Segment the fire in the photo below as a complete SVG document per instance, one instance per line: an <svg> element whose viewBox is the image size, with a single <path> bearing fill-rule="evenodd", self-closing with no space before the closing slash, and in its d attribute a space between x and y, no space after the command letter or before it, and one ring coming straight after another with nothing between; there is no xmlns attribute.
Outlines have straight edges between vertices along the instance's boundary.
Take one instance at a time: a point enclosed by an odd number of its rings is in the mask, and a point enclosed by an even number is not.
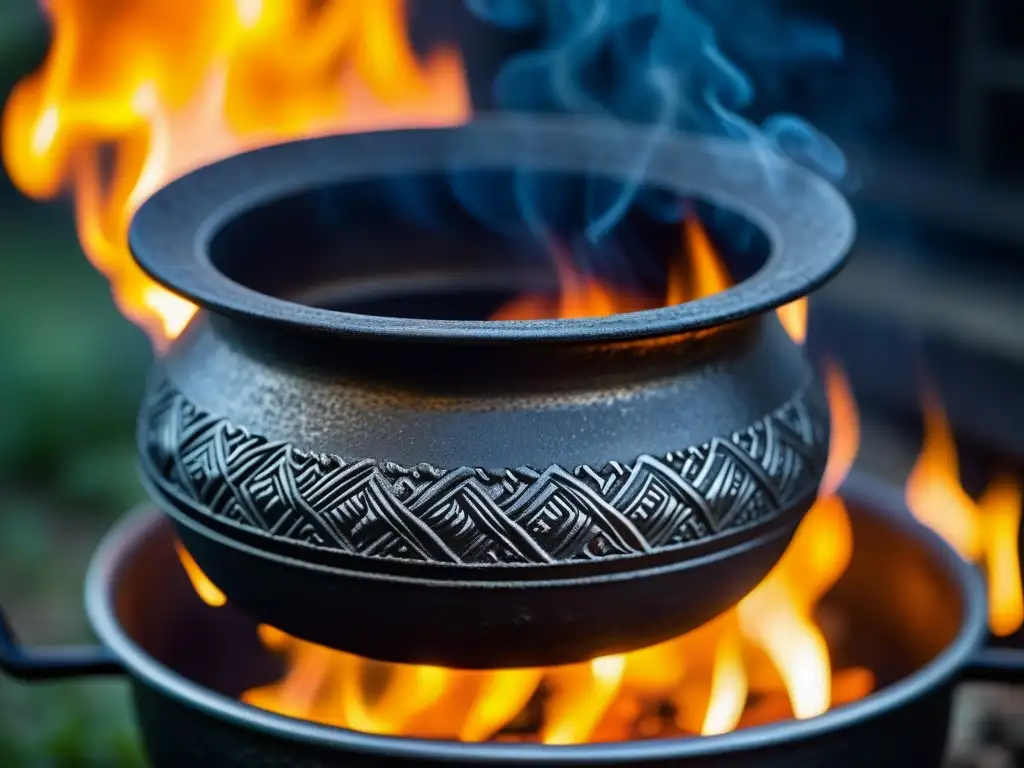
<svg viewBox="0 0 1024 768"><path fill-rule="evenodd" d="M690 213L684 220L684 237L690 257L689 274L690 297L697 298L710 295L724 290L732 283L731 278L715 250L706 231L696 216ZM669 274L669 293L666 304L676 304L686 300L687 277L680 268L678 260Z"/></svg>
<svg viewBox="0 0 1024 768"><path fill-rule="evenodd" d="M201 4L168 0L50 0L43 4L53 27L52 43L43 66L16 86L3 112L3 160L14 183L32 198L49 198L70 187L74 195L79 238L92 263L109 279L120 311L145 329L159 348L178 335L196 310L194 306L149 280L130 258L125 237L132 214L147 197L174 178L204 164L263 145L317 135L385 128L462 124L471 114L467 83L458 53L441 48L421 62L408 42L403 0L205 0Z"/></svg>
<svg viewBox="0 0 1024 768"><path fill-rule="evenodd" d="M1024 595L1022 591L1018 547L1018 535L1021 518L1022 500L1021 482L1016 478L1000 476L993 480L977 502L969 496L960 483L958 458L954 436L941 404L933 391L924 395L924 445L906 484L906 503L917 519L937 532L964 558L983 567L988 583L990 628L997 636L1008 636L1018 630L1024 621Z"/></svg>
<svg viewBox="0 0 1024 768"><path fill-rule="evenodd" d="M489 319L497 321L522 320L556 317L563 318L590 318L641 310L654 306L647 297L636 293L618 291L594 278L578 271L571 262L571 256L560 243L552 242L549 247L556 273L559 291L556 296L528 293L519 295L498 309Z"/></svg>
<svg viewBox="0 0 1024 768"><path fill-rule="evenodd" d="M190 554L180 542L176 541L175 546L178 557L195 591L205 603L213 607L219 607L225 605L227 600L224 594L203 572Z"/></svg>
<svg viewBox="0 0 1024 768"><path fill-rule="evenodd" d="M690 298L697 298L714 294L726 289L732 282L731 278L716 252L707 234L696 217L691 215L686 218L684 232L691 256L693 292ZM808 306L808 299L802 298L777 309L777 315L785 330L796 343L802 345L806 338ZM684 302L687 298L681 287L686 285L676 270L670 273L669 299L665 303L669 305Z"/></svg>
<svg viewBox="0 0 1024 768"><path fill-rule="evenodd" d="M802 345L806 341L808 321L809 301L806 297L794 301L778 309L777 314L785 330L795 342Z"/></svg>
<svg viewBox="0 0 1024 768"><path fill-rule="evenodd" d="M725 290L732 283L724 265L718 257L700 221L689 213L683 220L682 248L669 263L665 293L659 296L615 288L590 275L580 272L572 263L571 255L561 243L552 242L548 245L555 268L559 293L555 296L529 293L518 296L497 310L489 319L499 321L550 318L593 318L678 304Z"/></svg>
<svg viewBox="0 0 1024 768"><path fill-rule="evenodd" d="M243 701L272 712L371 733L478 741L494 738L527 738L550 744L571 744L679 734L714 735L790 717L809 718L867 695L875 687L873 673L860 667L833 671L828 645L815 617L816 606L845 571L852 554L852 532L843 502L833 493L853 463L859 432L857 413L845 378L835 366L827 368L826 384L834 423L824 493L805 518L785 555L765 580L733 609L685 636L633 652L554 668L471 671L377 662L312 644L265 626L259 629L264 645L286 658L286 672L278 682L244 692ZM199 595L215 606L207 595L219 593L182 550L182 558ZM508 727L531 716L540 718L531 737L502 734Z"/></svg>
<svg viewBox="0 0 1024 768"><path fill-rule="evenodd" d="M548 245L555 267L559 293L555 296L528 293L518 296L498 309L489 319L497 321L522 320L545 318L592 318L675 305L715 294L727 289L733 281L699 218L691 210L683 217L681 250L668 264L667 286L663 296L644 295L638 292L618 289L603 283L595 277L582 273L573 266L570 255L562 244L553 242ZM776 312L785 330L796 343L803 344L806 338L808 303L804 297L780 308Z"/></svg>

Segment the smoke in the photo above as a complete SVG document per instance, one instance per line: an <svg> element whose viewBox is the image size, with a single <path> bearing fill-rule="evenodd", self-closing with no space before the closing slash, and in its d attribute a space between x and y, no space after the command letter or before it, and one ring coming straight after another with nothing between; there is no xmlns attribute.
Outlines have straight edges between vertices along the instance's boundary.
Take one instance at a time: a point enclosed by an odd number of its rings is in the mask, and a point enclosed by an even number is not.
<svg viewBox="0 0 1024 768"><path fill-rule="evenodd" d="M785 14L774 0L465 0L470 11L484 21L506 30L531 34L537 44L504 62L493 84L494 104L501 111L556 113L616 119L646 126L645 139L636 149L636 164L628 180L591 180L585 192L588 240L595 243L608 233L634 204L660 219L677 220L682 214L681 202L643 188L643 180L655 146L671 131L686 131L739 140L767 157L785 155L836 181L846 176L846 160L837 146L807 120L783 110L771 111L803 73L842 62L844 51L839 33L827 25ZM535 228L543 226L544 210L559 194L550 184L538 184L525 172L516 181L515 197L521 216ZM471 212L495 221L486 197L464 179L453 179L453 190Z"/></svg>

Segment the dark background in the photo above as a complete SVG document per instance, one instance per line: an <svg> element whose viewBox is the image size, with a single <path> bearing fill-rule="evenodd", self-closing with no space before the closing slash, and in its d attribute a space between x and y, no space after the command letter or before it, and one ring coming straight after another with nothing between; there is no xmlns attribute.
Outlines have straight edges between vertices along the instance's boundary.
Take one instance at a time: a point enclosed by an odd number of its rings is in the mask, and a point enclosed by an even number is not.
<svg viewBox="0 0 1024 768"><path fill-rule="evenodd" d="M867 423L861 464L898 480L916 451L918 438L917 398L922 372L937 380L965 445L968 481L976 488L995 464L1017 464L1024 455L1024 300L1024 259L1024 13L1018 0L823 0L782 5L809 8L838 25L849 45L840 101L813 104L822 125L847 148L860 185L854 192L862 233L853 265L813 303L811 348L840 358L853 380ZM88 555L111 522L142 497L134 478L132 436L135 409L151 354L145 336L118 315L105 282L79 251L68 202L30 203L0 177L0 599L26 640L53 643L89 638L80 604L81 578ZM136 764L139 759L123 687L118 683L31 688L0 681L0 766L103 766ZM30 0L0 0L0 95L39 63L46 49L47 27ZM473 26L466 53L483 71L509 43L479 36ZM445 14L432 12L430 25L444 27Z"/></svg>

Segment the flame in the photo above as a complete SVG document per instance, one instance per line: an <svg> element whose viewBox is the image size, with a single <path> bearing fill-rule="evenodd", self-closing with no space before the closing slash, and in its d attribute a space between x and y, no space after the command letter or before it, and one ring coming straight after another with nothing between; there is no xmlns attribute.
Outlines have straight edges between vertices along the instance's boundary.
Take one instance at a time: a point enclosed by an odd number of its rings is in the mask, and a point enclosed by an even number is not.
<svg viewBox="0 0 1024 768"><path fill-rule="evenodd" d="M191 555L179 541L175 539L175 546L176 552L191 583L194 590L205 603L213 607L219 607L225 605L227 601L225 594L210 580L200 568Z"/></svg>
<svg viewBox="0 0 1024 768"><path fill-rule="evenodd" d="M471 110L466 80L458 53L439 48L421 62L408 42L403 0L205 0L201 4L170 0L51 0L43 5L53 27L52 45L42 66L15 86L3 113L2 157L14 184L33 198L49 198L70 187L74 195L79 238L90 260L109 279L120 311L145 329L159 349L179 334L196 310L193 305L152 282L131 261L125 236L133 213L147 197L174 178L204 164L263 145L317 135L385 128L454 125L468 120Z"/></svg>
<svg viewBox="0 0 1024 768"><path fill-rule="evenodd" d="M637 293L615 289L588 275L581 272L572 264L571 255L560 243L552 241L549 245L559 289L557 296L531 293L524 293L508 302L491 315L490 319L495 321L524 320L542 318L593 318L650 308L649 303L645 297Z"/></svg>
<svg viewBox="0 0 1024 768"><path fill-rule="evenodd" d="M610 286L593 276L581 272L573 265L571 255L563 245L557 242L548 243L555 269L558 285L558 295L525 293L508 302L491 315L490 319L498 321L550 318L591 318L674 305L713 294L727 289L732 281L699 219L689 212L683 221L682 238L684 245L668 265L667 285L664 294L660 296Z"/></svg>
<svg viewBox="0 0 1024 768"><path fill-rule="evenodd" d="M748 693L748 677L744 665L742 651L742 638L734 621L721 635L714 650L708 705L700 729L701 735L717 735L727 733L736 728L743 713Z"/></svg>
<svg viewBox="0 0 1024 768"><path fill-rule="evenodd" d="M547 318L591 318L677 305L726 290L734 282L717 252L706 230L696 214L688 210L682 221L682 247L677 256L669 261L666 290L663 296L645 295L636 291L614 288L601 282L598 278L583 273L573 266L571 255L561 243L553 242L548 244L555 268L559 293L555 296L533 293L521 294L505 304L488 318L495 321L524 320ZM787 333L798 344L805 344L807 328L808 299L801 298L779 308L777 315Z"/></svg>
<svg viewBox="0 0 1024 768"><path fill-rule="evenodd" d="M1020 479L1000 475L993 480L977 502L966 492L960 482L958 458L954 435L941 403L933 390L923 395L924 415L924 444L906 483L907 505L918 520L938 533L964 558L983 567L988 583L990 628L998 637L1013 634L1024 622L1024 596L1022 592L1018 545L1018 534L1021 520L1022 494Z"/></svg>
<svg viewBox="0 0 1024 768"><path fill-rule="evenodd" d="M832 426L828 459L821 484L820 494L827 497L837 493L855 461L860 446L860 427L858 410L849 382L841 368L832 361L826 361L824 379L830 411L830 419Z"/></svg>
<svg viewBox="0 0 1024 768"><path fill-rule="evenodd" d="M777 315L785 330L796 343L801 345L805 343L807 334L809 303L805 296L781 307L777 311Z"/></svg>
<svg viewBox="0 0 1024 768"><path fill-rule="evenodd" d="M803 719L823 713L832 705L831 662L826 640L814 621L814 610L818 602L844 573L852 557L853 536L843 499L834 494L853 465L859 442L859 420L852 394L844 375L831 363L825 371L832 425L829 454L820 497L803 521L782 559L754 591L742 600L737 609L744 634L768 656L782 678L795 717Z"/></svg>
<svg viewBox="0 0 1024 768"><path fill-rule="evenodd" d="M684 237L690 257L690 280L692 285L691 296L695 298L706 296L725 290L732 282L731 278L713 246L707 233L700 221L695 215L691 214L684 217ZM669 295L666 304L675 304L685 300L679 289L685 285L685 278L678 268L679 262L675 262L676 269L670 270Z"/></svg>

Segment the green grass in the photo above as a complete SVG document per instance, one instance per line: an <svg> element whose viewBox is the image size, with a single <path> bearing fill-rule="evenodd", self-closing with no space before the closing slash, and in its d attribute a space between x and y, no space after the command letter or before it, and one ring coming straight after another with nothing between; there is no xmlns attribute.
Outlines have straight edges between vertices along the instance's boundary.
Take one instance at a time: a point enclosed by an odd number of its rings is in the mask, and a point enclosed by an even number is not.
<svg viewBox="0 0 1024 768"><path fill-rule="evenodd" d="M0 691L0 764L6 768L126 768L145 765L131 717L128 689L123 682L108 681L75 684L65 683L42 686L13 686L6 683Z"/></svg>
<svg viewBox="0 0 1024 768"><path fill-rule="evenodd" d="M82 578L91 551L112 522L142 496L134 475L133 424L142 382L151 357L145 337L120 317L112 305L106 283L88 264L77 247L68 210L57 207L43 208L15 203L0 215L0 511L0 600L23 640L39 644L90 641L81 603ZM142 766L126 685L117 680L25 685L0 678L0 768Z"/></svg>
<svg viewBox="0 0 1024 768"><path fill-rule="evenodd" d="M23 640L37 645L91 641L82 606L82 581L87 560L106 528L143 495L135 479L132 438L137 405L151 354L143 334L124 321L113 306L105 280L87 263L78 246L69 204L38 205L22 199L0 172L0 601ZM0 677L0 768L115 767L143 765L125 683L116 680L24 685ZM35 0L0 0L0 99L17 79L40 62L46 48L46 30Z"/></svg>

